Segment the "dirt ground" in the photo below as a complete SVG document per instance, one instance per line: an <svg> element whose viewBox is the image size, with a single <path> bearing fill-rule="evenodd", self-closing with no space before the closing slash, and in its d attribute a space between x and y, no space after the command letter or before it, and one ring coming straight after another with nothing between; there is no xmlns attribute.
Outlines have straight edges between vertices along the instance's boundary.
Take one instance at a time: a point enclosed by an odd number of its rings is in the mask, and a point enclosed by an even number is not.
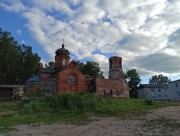
<svg viewBox="0 0 180 136"><path fill-rule="evenodd" d="M150 113L142 117L131 117L128 119L123 120L118 118L110 117L99 118L94 118L92 119L93 121L85 125L72 125L60 123L51 125L41 124L43 125L21 125L17 126L18 131L14 131L6 133L1 133L0 136L144 136L179 136L180 134L180 106L170 106L172 107L159 108L161 109L154 110Z"/></svg>

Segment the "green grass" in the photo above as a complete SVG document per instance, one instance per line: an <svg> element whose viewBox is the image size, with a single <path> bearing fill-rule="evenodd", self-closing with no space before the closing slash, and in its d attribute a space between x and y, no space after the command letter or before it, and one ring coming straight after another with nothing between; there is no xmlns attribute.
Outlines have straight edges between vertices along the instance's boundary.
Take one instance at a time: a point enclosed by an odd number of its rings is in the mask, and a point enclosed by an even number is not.
<svg viewBox="0 0 180 136"><path fill-rule="evenodd" d="M31 99L22 101L4 102L0 102L0 132L4 132L8 131L15 130L14 126L20 124L33 124L38 125L42 123L51 124L51 123L60 122L80 124L88 123L90 116L113 116L125 118L129 115L143 115L152 109L158 108L166 106L180 106L180 102L155 102L151 105L145 105L143 100L137 99L125 99L111 98L99 97L93 94L79 93L81 94L75 93L71 93L69 94L57 95L50 97L46 97L43 99Z"/></svg>

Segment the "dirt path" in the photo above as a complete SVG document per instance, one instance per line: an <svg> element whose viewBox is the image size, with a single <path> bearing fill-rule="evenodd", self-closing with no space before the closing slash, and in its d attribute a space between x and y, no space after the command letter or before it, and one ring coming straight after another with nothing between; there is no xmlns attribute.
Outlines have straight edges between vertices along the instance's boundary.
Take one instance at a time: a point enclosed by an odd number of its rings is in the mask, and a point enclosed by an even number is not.
<svg viewBox="0 0 180 136"><path fill-rule="evenodd" d="M47 125L33 126L25 125L21 125L17 126L18 131L0 134L0 136L54 136L139 136L143 135L150 136L179 136L180 132L180 106L176 106L172 107L167 107L155 110L143 117L136 118L127 120L123 120L116 118L109 117L101 118L94 118L94 121L93 121L86 125L73 125L58 123L60 124Z"/></svg>

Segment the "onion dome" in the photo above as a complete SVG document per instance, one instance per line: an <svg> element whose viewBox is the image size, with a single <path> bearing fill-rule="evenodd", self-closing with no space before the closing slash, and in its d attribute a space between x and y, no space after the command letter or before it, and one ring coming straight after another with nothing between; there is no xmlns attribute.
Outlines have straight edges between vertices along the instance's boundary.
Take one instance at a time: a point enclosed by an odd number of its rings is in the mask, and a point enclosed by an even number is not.
<svg viewBox="0 0 180 136"><path fill-rule="evenodd" d="M66 49L63 47L65 46L63 42L62 47L62 48L57 49L55 53L57 55L68 55L66 56L70 55L70 52Z"/></svg>

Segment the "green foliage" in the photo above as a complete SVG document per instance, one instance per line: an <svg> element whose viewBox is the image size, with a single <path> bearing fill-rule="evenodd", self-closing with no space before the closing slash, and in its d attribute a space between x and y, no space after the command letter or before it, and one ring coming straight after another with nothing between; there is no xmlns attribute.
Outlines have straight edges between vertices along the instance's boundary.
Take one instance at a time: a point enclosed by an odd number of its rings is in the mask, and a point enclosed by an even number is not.
<svg viewBox="0 0 180 136"><path fill-rule="evenodd" d="M55 66L55 62L51 61L49 62L47 63L49 64L45 64L45 67L48 68L54 68Z"/></svg>
<svg viewBox="0 0 180 136"><path fill-rule="evenodd" d="M168 79L168 77L166 76L164 76L161 74L157 75L153 75L149 80L149 84L158 84L156 85L166 84L172 80Z"/></svg>
<svg viewBox="0 0 180 136"><path fill-rule="evenodd" d="M35 113L39 114L45 111L46 107L45 107L44 103L43 103L38 100L34 100L29 103L25 105L22 105L25 107L21 107L23 108L19 111L24 114Z"/></svg>
<svg viewBox="0 0 180 136"><path fill-rule="evenodd" d="M130 97L133 98L137 98L137 90L139 83L140 85L141 80L139 75L136 70L137 69L132 69L126 72L128 73L125 74L125 78L130 80L128 82L128 83L130 90Z"/></svg>
<svg viewBox="0 0 180 136"><path fill-rule="evenodd" d="M45 91L44 93L43 85L42 84L38 84L37 87L37 92L36 96L38 97L42 97L45 96Z"/></svg>
<svg viewBox="0 0 180 136"><path fill-rule="evenodd" d="M18 42L14 40L14 39L9 32L3 31L0 28L0 65L0 74L1 72L0 80L0 84L18 84L16 83L22 84L29 78L33 75L34 71L34 69L39 61L40 59L38 55L39 54L36 54L32 53L32 47L24 45L18 45Z"/></svg>
<svg viewBox="0 0 180 136"><path fill-rule="evenodd" d="M87 63L82 63L79 61L77 61L77 65L79 69L84 75L88 75L94 77L100 77L104 78L103 73L104 72L100 70L102 69L100 68L98 63L97 62L89 61L85 62Z"/></svg>
<svg viewBox="0 0 180 136"><path fill-rule="evenodd" d="M119 99L109 98L99 97L94 94L84 93L68 93L64 94L51 96L48 96L43 99L34 99L29 102L25 103L21 109L25 111L27 111L27 113L33 113L52 112L61 113L65 111L88 113L100 115L116 115L121 116L125 115L129 113L134 114L144 113L148 111L149 109L158 107L167 106L171 104L170 102L159 102L153 103L150 107L145 105L144 104L143 100L135 99Z"/></svg>
<svg viewBox="0 0 180 136"><path fill-rule="evenodd" d="M144 104L149 105L153 104L152 103L152 100L146 98L144 101Z"/></svg>
<svg viewBox="0 0 180 136"><path fill-rule="evenodd" d="M37 66L38 62L39 64L40 58L37 53L33 53L32 51L32 47L31 46L27 46L23 44L24 45L19 45L17 48L19 56L20 56L18 62L19 60L19 65L17 73L17 78L18 78L20 83L22 84L28 79L33 76L34 72L34 70Z"/></svg>
<svg viewBox="0 0 180 136"><path fill-rule="evenodd" d="M86 111L95 110L97 104L101 99L93 94L85 94L71 93L69 94L64 94L60 95L48 96L43 99L37 99L29 103L25 104L23 108L26 110L24 111L33 112L41 112L38 110L47 111L55 111L57 112L65 110L77 110Z"/></svg>

